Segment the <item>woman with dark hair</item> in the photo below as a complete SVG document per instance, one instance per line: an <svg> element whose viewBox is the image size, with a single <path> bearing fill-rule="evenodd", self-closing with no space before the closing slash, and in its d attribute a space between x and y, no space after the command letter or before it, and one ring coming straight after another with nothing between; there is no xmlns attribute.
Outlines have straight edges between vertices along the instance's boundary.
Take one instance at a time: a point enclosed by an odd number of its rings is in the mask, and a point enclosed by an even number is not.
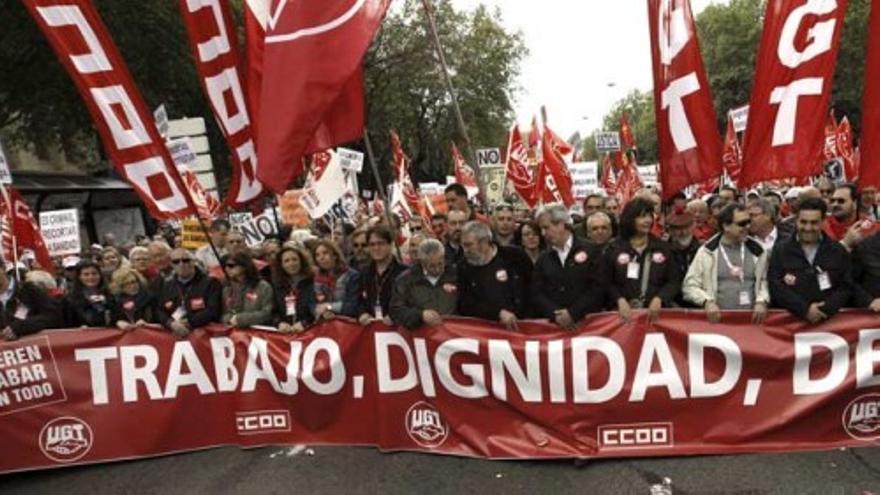
<svg viewBox="0 0 880 495"><path fill-rule="evenodd" d="M299 247L291 245L285 245L274 257L272 265L272 284L274 289L275 309L275 319L279 331L286 333L294 332L298 333L304 331L305 327L313 323L315 318L311 311L314 304L314 292L313 271L311 259L307 251Z"/></svg>
<svg viewBox="0 0 880 495"><path fill-rule="evenodd" d="M611 304L615 306L623 320L630 322L633 309L648 308L649 321L655 321L661 307L670 307L680 291L683 274L674 260L670 246L651 234L654 223L655 204L646 198L636 198L626 205L621 215L619 227L620 237L609 248L605 256L606 272L608 279L606 284Z"/></svg>
<svg viewBox="0 0 880 495"><path fill-rule="evenodd" d="M223 258L223 264L225 268L226 276L222 294L224 305L222 322L236 328L247 328L257 325L268 325L272 323L274 302L272 286L260 277L259 273L250 255L244 252L237 252Z"/></svg>
<svg viewBox="0 0 880 495"><path fill-rule="evenodd" d="M64 303L65 319L69 327L108 327L112 325L112 315L114 311L114 299L108 289L100 268L98 264L92 261L84 260L77 265L73 286L65 298Z"/></svg>
<svg viewBox="0 0 880 495"><path fill-rule="evenodd" d="M110 321L121 330L131 330L157 321L155 313L155 300L153 295L147 288L147 282L143 275L132 267L122 267L113 272L109 288L115 297L114 309Z"/></svg>
<svg viewBox="0 0 880 495"><path fill-rule="evenodd" d="M545 249L545 242L540 227L537 222L533 220L529 220L520 225L516 232L516 238L515 243L521 246L531 261L533 265L537 260L539 256Z"/></svg>
<svg viewBox="0 0 880 495"><path fill-rule="evenodd" d="M359 301L360 276L357 271L347 266L341 251L337 245L328 239L321 239L316 241L313 253L317 268L314 280L314 293L316 302L313 311L317 318L326 320L331 319L338 315L357 317L357 313Z"/></svg>
<svg viewBox="0 0 880 495"><path fill-rule="evenodd" d="M367 238L368 251L371 261L361 277L360 314L359 321L363 326L375 321L382 321L387 325L391 325L390 312L390 303L393 285L396 279L407 267L398 262L393 254L394 240L394 234L388 227L379 225L368 229Z"/></svg>

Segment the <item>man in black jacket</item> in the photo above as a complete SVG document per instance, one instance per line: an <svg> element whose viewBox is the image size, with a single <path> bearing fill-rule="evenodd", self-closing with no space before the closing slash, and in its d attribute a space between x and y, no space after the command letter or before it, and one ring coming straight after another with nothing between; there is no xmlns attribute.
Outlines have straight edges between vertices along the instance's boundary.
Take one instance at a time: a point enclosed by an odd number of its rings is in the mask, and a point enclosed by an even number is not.
<svg viewBox="0 0 880 495"><path fill-rule="evenodd" d="M827 210L826 202L817 198L809 198L799 204L796 220L797 234L792 238L778 241L772 252L768 272L768 280L773 306L786 309L797 316L815 324L831 317L847 304L852 294L853 288L849 254L841 244L826 237L822 232L822 226Z"/></svg>
<svg viewBox="0 0 880 495"><path fill-rule="evenodd" d="M531 290L532 301L540 315L549 319L561 327L570 329L587 314L602 311L605 299L605 291L603 287L603 263L598 253L582 241L577 240L573 234L571 217L566 209L560 205L555 205L548 208L542 216L542 229L550 248L540 255L535 265L532 277Z"/></svg>
<svg viewBox="0 0 880 495"><path fill-rule="evenodd" d="M47 329L63 327L63 319L60 305L38 286L32 283L25 282L19 283L11 278L12 272L0 271L0 327L0 339L9 341Z"/></svg>
<svg viewBox="0 0 880 495"><path fill-rule="evenodd" d="M159 322L179 337L185 337L194 329L215 322L219 322L222 314L222 288L217 280L206 275L196 268L193 255L185 249L177 248L171 252L171 261L175 275L164 281L159 295L157 312L159 316Z"/></svg>
<svg viewBox="0 0 880 495"><path fill-rule="evenodd" d="M855 247L852 252L852 268L855 294L854 298L854 305L870 309L875 312L880 312L880 231L866 238Z"/></svg>
<svg viewBox="0 0 880 495"><path fill-rule="evenodd" d="M459 315L499 321L511 329L516 329L517 318L527 317L528 310L526 302L530 275L532 268L530 258L520 248L509 246L501 246L492 242L492 233L489 227L480 221L471 221L462 229L461 240L464 256L459 265Z"/></svg>

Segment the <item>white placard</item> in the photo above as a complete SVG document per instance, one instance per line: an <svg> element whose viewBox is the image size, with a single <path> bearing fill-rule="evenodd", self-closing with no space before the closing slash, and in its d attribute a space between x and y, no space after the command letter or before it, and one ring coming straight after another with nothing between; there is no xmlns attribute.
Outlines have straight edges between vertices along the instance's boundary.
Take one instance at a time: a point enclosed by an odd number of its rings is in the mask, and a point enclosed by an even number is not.
<svg viewBox="0 0 880 495"><path fill-rule="evenodd" d="M598 154L613 152L617 152L621 150L620 136L618 132L597 132L595 135L596 150Z"/></svg>
<svg viewBox="0 0 880 495"><path fill-rule="evenodd" d="M198 156L193 152L189 138L183 137L168 140L166 145L175 164L179 169L182 165L188 170L193 170L197 164Z"/></svg>
<svg viewBox="0 0 880 495"><path fill-rule="evenodd" d="M303 194L300 200L302 205L313 219L317 219L325 215L336 202L347 192L349 185L336 153L331 151L331 159L321 177L318 181L303 189Z"/></svg>
<svg viewBox="0 0 880 495"><path fill-rule="evenodd" d="M638 173L642 180L643 185L646 187L655 187L659 184L658 171L658 167L655 163L654 165L648 165L638 166Z"/></svg>
<svg viewBox="0 0 880 495"><path fill-rule="evenodd" d="M480 149L476 151L477 159L477 163L480 167L492 165L501 165L501 153L499 148L487 148L485 149Z"/></svg>
<svg viewBox="0 0 880 495"><path fill-rule="evenodd" d="M364 162L364 154L360 152L340 147L337 151L342 169L346 171L350 171L360 173L362 170Z"/></svg>
<svg viewBox="0 0 880 495"><path fill-rule="evenodd" d="M75 254L79 254L81 250L78 213L76 209L66 209L43 212L40 213L40 228L50 256L63 256Z"/></svg>
<svg viewBox="0 0 880 495"><path fill-rule="evenodd" d="M164 103L155 109L153 114L155 123L158 131L163 138L167 138L169 130L169 121L167 112Z"/></svg>
<svg viewBox="0 0 880 495"><path fill-rule="evenodd" d="M735 132L743 132L747 127L749 105L745 105L740 107L733 109L729 111L729 115L732 121Z"/></svg>
<svg viewBox="0 0 880 495"><path fill-rule="evenodd" d="M228 218L231 227L234 228L238 227L240 225L246 224L252 221L254 217L251 212L237 212L235 213L229 213Z"/></svg>
<svg viewBox="0 0 880 495"><path fill-rule="evenodd" d="M8 163L1 142L0 145L0 184L12 184L12 178Z"/></svg>
<svg viewBox="0 0 880 495"><path fill-rule="evenodd" d="M586 198L589 195L599 190L598 177L598 162L582 162L574 163L569 166L569 170L572 178L572 192L575 199L579 202Z"/></svg>
<svg viewBox="0 0 880 495"><path fill-rule="evenodd" d="M276 223L270 211L253 218L249 221L232 227L244 236L246 244L251 248L260 244L269 237L277 236L278 232Z"/></svg>

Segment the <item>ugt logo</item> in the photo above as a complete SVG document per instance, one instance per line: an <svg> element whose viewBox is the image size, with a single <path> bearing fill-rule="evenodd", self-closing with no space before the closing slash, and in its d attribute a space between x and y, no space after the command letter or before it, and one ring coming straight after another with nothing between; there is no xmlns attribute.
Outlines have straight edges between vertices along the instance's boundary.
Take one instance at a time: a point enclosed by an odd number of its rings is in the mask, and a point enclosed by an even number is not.
<svg viewBox="0 0 880 495"><path fill-rule="evenodd" d="M62 417L49 421L42 429L39 436L39 444L42 451L49 459L62 463L73 462L85 456L91 448L93 443L93 433L90 426L86 422L74 417Z"/></svg>
<svg viewBox="0 0 880 495"><path fill-rule="evenodd" d="M448 435L449 429L438 410L430 404L420 401L411 406L406 415L406 425L407 431L412 440L419 445L426 448L434 448L439 446L444 442Z"/></svg>

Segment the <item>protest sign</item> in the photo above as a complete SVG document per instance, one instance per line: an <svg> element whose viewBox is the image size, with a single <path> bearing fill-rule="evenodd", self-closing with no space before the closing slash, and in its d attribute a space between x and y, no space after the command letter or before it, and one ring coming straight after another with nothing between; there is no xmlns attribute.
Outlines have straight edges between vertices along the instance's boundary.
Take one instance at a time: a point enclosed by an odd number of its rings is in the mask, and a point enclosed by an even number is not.
<svg viewBox="0 0 880 495"><path fill-rule="evenodd" d="M50 256L65 256L81 253L81 245L78 214L76 209L66 209L42 212L39 216L41 232Z"/></svg>
<svg viewBox="0 0 880 495"><path fill-rule="evenodd" d="M193 250L197 249L209 243L209 241L198 220L190 218L182 220L181 224L182 228L181 230L182 244L182 248Z"/></svg>
<svg viewBox="0 0 880 495"><path fill-rule="evenodd" d="M589 195L599 190L598 177L598 162L578 162L570 165L569 169L572 179L572 192L573 196L577 201L581 201Z"/></svg>
<svg viewBox="0 0 880 495"><path fill-rule="evenodd" d="M252 218L248 221L233 226L233 228L243 235L246 243L250 248L259 245L268 238L277 236L278 232L276 224L270 209L269 211L258 216Z"/></svg>
<svg viewBox="0 0 880 495"><path fill-rule="evenodd" d="M620 135L618 132L597 132L595 135L596 149L597 153L601 154L613 152L617 152L621 150Z"/></svg>

